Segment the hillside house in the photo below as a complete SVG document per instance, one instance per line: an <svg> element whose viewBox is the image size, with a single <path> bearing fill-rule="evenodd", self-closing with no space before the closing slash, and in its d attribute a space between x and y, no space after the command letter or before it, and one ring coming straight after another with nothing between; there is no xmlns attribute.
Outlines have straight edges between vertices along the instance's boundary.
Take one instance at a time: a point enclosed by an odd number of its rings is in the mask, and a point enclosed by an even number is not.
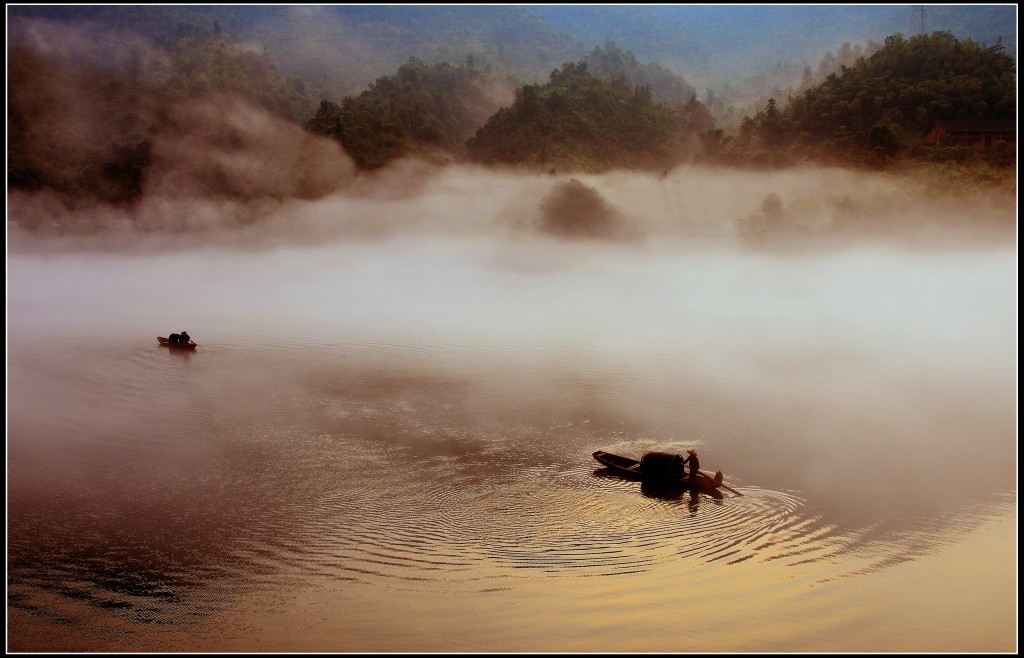
<svg viewBox="0 0 1024 658"><path fill-rule="evenodd" d="M958 119L958 120L936 121L928 135L928 140L946 146L967 146L977 149L1002 148L1016 149L1016 120L998 120Z"/></svg>

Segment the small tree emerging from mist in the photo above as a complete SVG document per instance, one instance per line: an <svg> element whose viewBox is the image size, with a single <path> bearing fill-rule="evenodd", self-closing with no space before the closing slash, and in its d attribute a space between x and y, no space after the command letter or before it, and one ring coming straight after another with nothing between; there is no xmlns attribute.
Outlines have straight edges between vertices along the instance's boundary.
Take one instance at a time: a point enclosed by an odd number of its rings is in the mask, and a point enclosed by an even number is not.
<svg viewBox="0 0 1024 658"><path fill-rule="evenodd" d="M596 189L586 185L575 179L561 183L540 203L541 221L539 228L544 231L560 237L577 238L622 239L634 236L625 226L619 212L607 203Z"/></svg>
<svg viewBox="0 0 1024 658"><path fill-rule="evenodd" d="M768 217L777 218L781 216L783 209L783 203L781 198L778 194L773 192L767 195L762 202L761 207L762 212Z"/></svg>
<svg viewBox="0 0 1024 658"><path fill-rule="evenodd" d="M776 193L772 192L763 199L759 212L736 220L736 227L741 237L747 240L758 241L766 239L778 233L784 228L785 220L784 205L780 196Z"/></svg>

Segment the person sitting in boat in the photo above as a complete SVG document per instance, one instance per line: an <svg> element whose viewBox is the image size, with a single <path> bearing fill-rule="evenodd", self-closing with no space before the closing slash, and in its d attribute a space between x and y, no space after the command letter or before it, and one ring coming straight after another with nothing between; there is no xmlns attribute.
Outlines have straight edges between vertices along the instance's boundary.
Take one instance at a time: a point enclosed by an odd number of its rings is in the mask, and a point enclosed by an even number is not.
<svg viewBox="0 0 1024 658"><path fill-rule="evenodd" d="M689 449L687 451L688 457L682 461L683 466L689 464L689 479L693 480L696 479L700 467L698 457L696 451Z"/></svg>
<svg viewBox="0 0 1024 658"><path fill-rule="evenodd" d="M182 331L179 338L180 344L184 345L188 345L190 341L190 337L186 331Z"/></svg>

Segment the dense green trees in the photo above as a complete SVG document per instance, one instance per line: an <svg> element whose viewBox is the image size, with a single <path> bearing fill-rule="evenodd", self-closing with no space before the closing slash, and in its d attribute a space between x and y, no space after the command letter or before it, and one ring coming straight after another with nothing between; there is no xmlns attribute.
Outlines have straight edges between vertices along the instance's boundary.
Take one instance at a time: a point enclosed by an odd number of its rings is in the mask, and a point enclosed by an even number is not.
<svg viewBox="0 0 1024 658"><path fill-rule="evenodd" d="M29 49L15 46L8 53L8 143L7 178L9 190L50 191L70 205L89 204L98 201L110 203L132 202L141 196L143 173L149 161L152 122L164 105L161 99L143 91L122 76L86 65L59 65Z"/></svg>
<svg viewBox="0 0 1024 658"><path fill-rule="evenodd" d="M163 41L170 63L165 86L174 94L193 95L210 91L235 93L257 103L273 113L299 124L314 112L316 105L315 99L307 93L304 82L281 73L268 54L254 52L235 38L224 33L218 21L208 31L182 25L175 37Z"/></svg>
<svg viewBox="0 0 1024 658"><path fill-rule="evenodd" d="M129 203L141 197L156 135L178 99L211 91L228 92L251 100L273 113L340 142L361 169L374 169L406 154L559 170L598 171L619 168L666 168L699 154L704 162L781 167L808 161L875 167L910 161L967 163L988 157L988 165L1012 169L1015 152L980 154L928 145L924 136L936 119L1016 119L1016 62L999 47L988 47L941 32L905 38L898 34L864 48L844 43L835 56L828 52L816 68L806 64L798 95L777 94L732 128L720 126L682 77L655 64L642 64L611 41L551 71L545 82L529 84L497 72L495 52L464 55L465 64L432 63L412 58L356 95L317 103L307 82L281 73L268 52L249 49L229 31L236 18L230 12L213 15L199 9L159 14L168 20L145 22L157 48L143 57L141 41L113 44L114 50L140 50L134 66L52 55L11 39L8 60L8 186L14 189L48 189L74 202ZM403 14L403 29L440 29L445 11ZM99 12L135 25L134 10ZM86 10L72 7L53 11L73 18ZM473 25L485 25L491 14L483 9ZM345 68L348 62L324 62L325 66ZM171 18L188 19L168 26Z"/></svg>
<svg viewBox="0 0 1024 658"><path fill-rule="evenodd" d="M76 58L74 51L50 57L16 43L9 50L8 155L8 186L17 189L49 189L69 204L87 204L96 201L128 205L139 199L150 162L152 141L166 121L168 109L180 99L209 92L228 92L243 97L296 124L312 114L316 104L299 80L280 74L266 53L254 53L213 23L206 30L183 22L173 36L157 40L162 47L148 57L137 51L127 66Z"/></svg>
<svg viewBox="0 0 1024 658"><path fill-rule="evenodd" d="M675 107L689 102L696 94L696 90L680 76L654 63L641 64L631 52L624 51L611 41L606 39L604 47L595 47L585 59L589 72L608 83L620 79L630 88L638 86L650 86L654 100L670 107Z"/></svg>
<svg viewBox="0 0 1024 658"><path fill-rule="evenodd" d="M824 159L837 163L886 164L912 146L922 153L925 136L936 121L952 119L1014 119L1016 115L1016 76L1014 60L998 47L986 48L969 39L961 41L945 31L905 38L899 34L887 38L883 46L867 58L860 58L850 67L842 66L839 74L829 74L824 82L792 98L780 111L775 98L752 119L752 128L735 145L749 155L761 149L771 149L779 162L791 162L805 158Z"/></svg>
<svg viewBox="0 0 1024 658"><path fill-rule="evenodd" d="M338 139L361 168L374 169L404 155L440 152L459 159L466 154L467 141L471 157L481 162L527 164L568 168L601 168L615 165L615 157L628 158L623 164L660 166L673 161L681 152L676 148L686 136L714 127L709 114L695 99L695 92L683 79L656 65L644 65L609 41L604 48L595 48L584 61L568 64L552 73L547 85L522 84L513 95L514 80L474 66L472 59L458 66L443 62L429 66L413 57L391 76L382 76L357 96L348 96L340 103L323 100L315 116L304 124L311 131ZM591 70L591 61L600 68L600 76Z"/></svg>
<svg viewBox="0 0 1024 658"><path fill-rule="evenodd" d="M523 84L515 90L511 103L500 109L491 96L489 108L498 109L486 122L466 107L485 108L488 98L480 91L495 80L472 66L432 65L412 60L392 76L381 78L359 97L347 97L340 105L324 101L317 115L305 125L311 130L338 138L362 168L378 167L398 156L437 147L457 158L465 153L474 162L591 171L619 167L648 168L672 166L700 149L704 161L763 166L784 166L806 161L879 166L928 149L923 138L935 120L958 118L998 119L1015 117L1015 72L1013 60L998 48L984 48L969 39L961 42L946 32L905 38L897 34L865 50L845 44L830 61L840 69L815 86L808 66L804 91L790 99L770 98L761 111L743 120L734 136L722 131L688 84L661 68L642 65L610 41L580 62L569 62L552 72L546 84Z"/></svg>
<svg viewBox="0 0 1024 658"><path fill-rule="evenodd" d="M512 82L467 63L455 66L445 62L429 66L412 57L392 76L381 77L360 95L346 97L340 104L324 100L313 118L304 124L308 130L338 139L361 168L369 169L377 168L398 157L412 153L424 154L435 150L455 156L463 154L465 143L493 112L510 99Z"/></svg>
<svg viewBox="0 0 1024 658"><path fill-rule="evenodd" d="M949 33L937 32L930 35L917 35L906 41L901 34L886 38L884 47L866 60L860 60L852 67L842 69L841 75L829 76L824 83L793 99L787 109L787 116L803 129L813 132L835 132L844 127L858 131L866 130L883 120L908 133L924 134L936 120L960 118L1013 118L1015 114L1015 76L1013 59L999 48L984 48L972 40L959 41Z"/></svg>
<svg viewBox="0 0 1024 658"><path fill-rule="evenodd" d="M561 238L611 240L627 240L641 237L640 231L628 224L620 212L603 199L598 190L575 179L553 185L551 192L540 203L539 230Z"/></svg>
<svg viewBox="0 0 1024 658"><path fill-rule="evenodd" d="M470 157L477 162L492 164L509 164L591 171L620 167L645 168L670 166L682 158L681 146L686 126L677 112L655 101L650 85L627 86L622 77L607 83L591 73L586 62L568 63L551 73L548 84L525 85L517 90L512 105L498 111L468 143Z"/></svg>

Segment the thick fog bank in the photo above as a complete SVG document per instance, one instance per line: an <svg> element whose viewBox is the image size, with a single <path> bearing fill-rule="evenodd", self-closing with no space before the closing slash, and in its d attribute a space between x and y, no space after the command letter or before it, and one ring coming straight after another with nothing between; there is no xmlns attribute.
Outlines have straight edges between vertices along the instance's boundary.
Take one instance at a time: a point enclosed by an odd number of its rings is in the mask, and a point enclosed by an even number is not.
<svg viewBox="0 0 1024 658"><path fill-rule="evenodd" d="M868 516L905 505L937 511L950 504L945 494L1012 490L1015 486L1017 295L1016 247L1012 244L917 250L890 244L854 243L843 248L782 253L752 248L730 234L728 218L769 189L798 192L805 179L730 175L677 171L664 180L632 176L580 177L643 233L624 240L548 236L527 220L554 184L548 179L451 168L411 195L343 197L300 203L242 231L258 250L237 248L226 229L204 247L192 233L174 249L102 251L11 251L8 260L8 340L14 360L78 336L101 336L112 349L155 349L155 337L186 328L201 345L222 349L263 344L288 351L283 380L320 382L364 369L367 374L395 366L375 359L382 349L394 352L413 381L460 383L444 401L464 419L503 417L514 423L593 420L593 448L640 450L645 445L698 445L710 469L724 469L735 484L799 491L819 502ZM349 212L387 227L375 235L329 230L324 226ZM261 382L274 374L254 361L251 378ZM964 470L984 478L976 484L957 479ZM284 228L311 231L298 243ZM19 372L19 386L31 385L32 370ZM342 345L349 357L322 357ZM819 175L841 181L847 174L826 171Z"/></svg>
<svg viewBox="0 0 1024 658"><path fill-rule="evenodd" d="M8 241L13 250L141 250L218 245L260 250L283 246L368 242L415 235L488 237L499 240L537 238L574 242L621 243L639 247L711 239L758 251L798 254L873 242L908 247L970 248L1015 240L1015 197L1005 192L940 190L912 178L835 169L805 169L766 173L684 166L656 175L632 172L535 174L462 165L439 166L408 160L371 174L355 174L347 157L330 140L317 140L282 126L279 137L292 136L299 142L285 162L265 155L252 161L233 153L188 155L198 136L189 137L190 145L175 144L157 149L167 161L155 172L141 201L129 209L94 203L72 208L49 191L8 193Z"/></svg>

